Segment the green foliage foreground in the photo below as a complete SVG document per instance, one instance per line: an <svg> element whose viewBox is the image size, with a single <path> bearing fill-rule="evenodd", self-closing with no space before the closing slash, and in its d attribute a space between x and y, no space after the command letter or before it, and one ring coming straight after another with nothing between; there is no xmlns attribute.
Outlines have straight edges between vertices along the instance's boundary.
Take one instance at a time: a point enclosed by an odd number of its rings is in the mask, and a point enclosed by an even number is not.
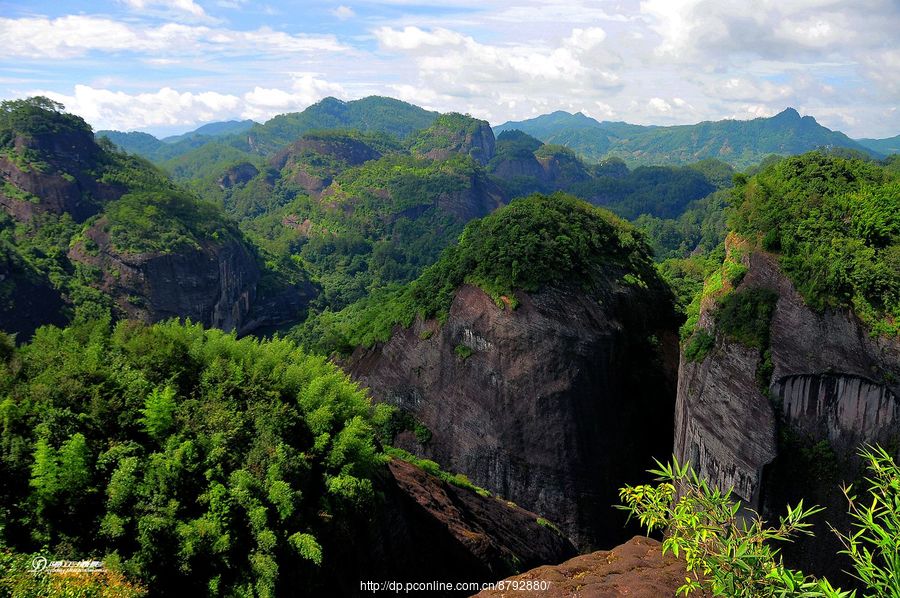
<svg viewBox="0 0 900 598"><path fill-rule="evenodd" d="M0 375L0 542L21 554L37 551L61 559L95 558L159 595L272 595L287 587L302 592L320 580L319 567L328 560L327 537L342 537L334 528L366 511L373 499L373 474L387 458L376 446L374 428L390 415L386 408L373 408L363 391L323 358L308 356L287 340L260 341L174 322L152 325L124 322L112 327L104 321L63 328L41 327L31 343L16 349L4 336ZM0 572L0 597L16 578L13 555Z"/></svg>
<svg viewBox="0 0 900 598"><path fill-rule="evenodd" d="M716 596L743 597L849 597L857 594L834 588L825 578L817 579L785 566L775 543L789 541L801 534L811 535L808 517L823 510L818 507L804 508L802 501L780 518L776 526L770 528L758 515L745 513L729 492L712 488L686 465L674 461L649 472L657 476L658 485L627 486L619 492L624 504L621 508L636 517L648 531L665 530L667 535L662 546L662 551L686 559L688 576L678 591L679 595L705 590ZM900 597L900 469L886 451L878 447L862 449L861 454L868 467L866 496L858 499L851 487L844 488L854 529L848 534L837 532L853 565L854 576L864 584L862 595L869 597Z"/></svg>

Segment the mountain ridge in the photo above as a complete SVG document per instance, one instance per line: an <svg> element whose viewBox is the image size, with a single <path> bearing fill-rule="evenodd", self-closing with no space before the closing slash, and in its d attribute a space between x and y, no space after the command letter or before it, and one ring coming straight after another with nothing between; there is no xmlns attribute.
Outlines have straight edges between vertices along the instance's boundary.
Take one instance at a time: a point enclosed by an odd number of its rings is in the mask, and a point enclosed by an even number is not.
<svg viewBox="0 0 900 598"><path fill-rule="evenodd" d="M620 157L630 165L663 164L681 164L708 158L721 159L737 167L747 167L757 163L769 154L797 154L823 147L840 147L862 152L874 158L883 158L883 152L855 141L840 131L833 131L821 125L811 116L801 116L797 110L789 107L773 116L746 120L728 119L683 125L659 126L632 125L628 123L601 122L580 113L581 117L561 111L519 122L509 121L493 128L498 133L516 128L547 143L555 143L569 147L588 159L597 160L612 156Z"/></svg>

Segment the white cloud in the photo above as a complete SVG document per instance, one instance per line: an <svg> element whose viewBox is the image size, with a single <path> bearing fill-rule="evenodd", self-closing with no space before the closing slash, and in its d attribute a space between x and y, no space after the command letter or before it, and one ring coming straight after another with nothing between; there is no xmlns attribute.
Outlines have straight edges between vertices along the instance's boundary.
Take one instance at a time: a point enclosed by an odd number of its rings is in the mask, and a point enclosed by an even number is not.
<svg viewBox="0 0 900 598"><path fill-rule="evenodd" d="M589 51L601 44L606 38L606 32L602 29L598 27L591 27L586 29L578 28L573 29L571 35L563 41L564 46L568 47L576 51Z"/></svg>
<svg viewBox="0 0 900 598"><path fill-rule="evenodd" d="M198 17L206 16L203 8L197 4L192 0L123 0L125 4L135 9L143 9L149 6L156 5L185 12Z"/></svg>
<svg viewBox="0 0 900 598"><path fill-rule="evenodd" d="M534 106L537 97L544 98L549 106L566 105L574 97L582 97L588 93L615 92L622 84L615 71L621 61L617 56L603 48L606 33L598 27L573 29L567 37L550 46L533 43L487 44L476 41L473 37L445 28L426 30L411 25L400 29L381 27L373 32L382 50L411 59L416 67L417 82L410 87L429 90L427 95L441 106L452 106L464 102L476 106L475 113L484 118L495 118L504 107Z"/></svg>
<svg viewBox="0 0 900 598"><path fill-rule="evenodd" d="M251 91L243 95L243 108L240 117L263 121L281 113L299 111L327 96L345 97L346 93L340 84L331 83L319 78L316 73L296 73L293 77L293 83L290 90L256 87Z"/></svg>
<svg viewBox="0 0 900 598"><path fill-rule="evenodd" d="M235 118L263 121L282 113L302 110L326 96L346 96L340 85L327 82L311 72L293 74L292 86L288 89L257 87L243 94L227 94L210 91L198 92L178 91L169 87L164 87L154 92L132 94L82 85L76 85L71 95L42 90L31 91L24 95L44 95L65 104L67 111L80 115L97 129L138 130L182 126L186 128L207 122Z"/></svg>
<svg viewBox="0 0 900 598"><path fill-rule="evenodd" d="M711 96L724 100L768 102L784 101L794 95L794 90L790 85L773 83L768 81L760 81L747 77L735 76L722 80L718 79L709 85L709 92Z"/></svg>
<svg viewBox="0 0 900 598"><path fill-rule="evenodd" d="M648 107L652 110L656 112L664 114L672 112L672 106L668 102L661 98L653 97L648 102Z"/></svg>
<svg viewBox="0 0 900 598"><path fill-rule="evenodd" d="M661 37L657 50L660 55L683 59L705 59L715 63L746 59L747 55L774 56L784 59L816 55L821 59L823 53L841 54L895 44L900 8L895 0L869 0L851 3L838 0L758 0L751 9L744 0L642 0L639 10L649 18L649 26Z"/></svg>
<svg viewBox="0 0 900 598"><path fill-rule="evenodd" d="M72 15L53 19L41 17L13 19L0 18L0 56L52 59L72 58L95 52L126 52L187 55L207 55L212 52L231 54L246 52L336 52L348 50L331 35L292 35L265 27L250 31L243 31L168 23L154 27L135 25L100 17Z"/></svg>
<svg viewBox="0 0 900 598"><path fill-rule="evenodd" d="M345 5L341 5L332 11L332 14L341 20L346 20L352 18L356 15L355 11L351 8Z"/></svg>

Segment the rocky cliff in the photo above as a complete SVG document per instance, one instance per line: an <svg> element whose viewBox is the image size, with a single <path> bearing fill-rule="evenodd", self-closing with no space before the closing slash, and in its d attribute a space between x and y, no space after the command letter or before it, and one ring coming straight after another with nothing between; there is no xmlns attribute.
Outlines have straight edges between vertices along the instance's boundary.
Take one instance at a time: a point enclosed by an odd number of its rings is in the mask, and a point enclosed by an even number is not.
<svg viewBox="0 0 900 598"><path fill-rule="evenodd" d="M195 248L187 248L171 253L142 253L134 254L115 250L110 243L101 219L84 233L85 239L90 239L98 249L93 252L86 251L83 243L76 243L68 254L72 261L95 267L101 276L97 286L113 298L126 317L150 322L175 317L179 317L226 330L243 329L251 305L256 301L256 287L260 277L260 271L254 255L237 239L229 239Z"/></svg>
<svg viewBox="0 0 900 598"><path fill-rule="evenodd" d="M269 161L270 165L279 170L284 178L298 184L309 193L317 194L330 185L335 176L348 168L360 165L368 161L378 159L383 154L362 140L345 134L333 133L321 133L306 135L277 153Z"/></svg>
<svg viewBox="0 0 900 598"><path fill-rule="evenodd" d="M413 152L432 159L443 160L455 154L468 155L481 165L485 165L494 157L496 140L489 124L485 121L454 113L440 115L432 126L419 133L412 146Z"/></svg>
<svg viewBox="0 0 900 598"><path fill-rule="evenodd" d="M639 478L655 456L666 455L671 434L676 355L675 322L664 298L610 279L600 301L572 288L548 288L532 294L520 293L518 309L501 309L479 288L463 285L455 295L446 324L420 320L408 329L399 329L387 343L355 351L346 367L352 376L371 389L374 397L407 410L431 431L431 439L422 445L407 433L396 440L406 448L465 474L476 483L556 522L581 549L622 538L624 521L610 507L617 502L616 490L627 480Z"/></svg>
<svg viewBox="0 0 900 598"><path fill-rule="evenodd" d="M413 465L394 458L375 484L383 498L365 521L349 521L331 538L326 539L330 557L325 576L332 579L327 594L347 596L371 595L371 591L360 590L360 581L441 582L488 582L538 566L562 561L576 554L573 545L555 530L538 523L538 516L497 497L482 496L473 491L449 484ZM467 596L472 592L435 591L428 594L438 596Z"/></svg>
<svg viewBox="0 0 900 598"><path fill-rule="evenodd" d="M51 135L16 135L8 151L0 156L0 178L5 183L0 189L0 206L15 219L21 222L30 222L36 215L47 212L58 215L68 214L77 222L82 222L100 211L104 203L118 198L126 191L125 186L101 182L90 170L101 160L102 151L96 144L89 132L74 130Z"/></svg>
<svg viewBox="0 0 900 598"><path fill-rule="evenodd" d="M747 346L727 333L728 326L714 300L705 300L697 328L713 337L710 350L697 362L681 357L676 411L675 454L680 460L689 460L702 476L720 488L733 487L738 498L751 508L769 516L783 511L785 502L801 499L828 507L819 520L816 539L787 548L787 555L808 572L833 573L849 563L836 564L837 542L821 520L844 526L846 505L837 486L855 481L862 474L856 452L862 443L877 443L895 450L900 441L900 340L873 337L849 310L812 311L780 269L775 255L748 248L733 236L728 251L747 268L746 274L731 292L738 296L761 288L773 293L774 302L770 320L765 323L768 339L766 347Z"/></svg>

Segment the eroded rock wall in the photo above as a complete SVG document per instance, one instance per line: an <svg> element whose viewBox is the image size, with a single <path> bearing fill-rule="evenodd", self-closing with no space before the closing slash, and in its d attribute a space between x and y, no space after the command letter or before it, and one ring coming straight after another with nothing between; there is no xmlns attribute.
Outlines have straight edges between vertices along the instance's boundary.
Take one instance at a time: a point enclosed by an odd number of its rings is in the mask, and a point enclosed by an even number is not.
<svg viewBox="0 0 900 598"><path fill-rule="evenodd" d="M520 294L518 309L501 309L480 289L466 285L457 291L446 324L418 321L409 329L398 329L387 344L356 351L346 366L351 375L372 390L373 396L410 412L432 432L431 440L422 446L410 434L397 439L404 448L436 461L449 470L464 473L476 483L554 521L579 547L604 546L624 539L624 518L611 507L618 502L617 489L625 482L640 479L655 457L664 457L671 448L676 349L675 317L663 299L641 289L610 284L613 289L600 302L579 291L550 288L534 294Z"/></svg>

